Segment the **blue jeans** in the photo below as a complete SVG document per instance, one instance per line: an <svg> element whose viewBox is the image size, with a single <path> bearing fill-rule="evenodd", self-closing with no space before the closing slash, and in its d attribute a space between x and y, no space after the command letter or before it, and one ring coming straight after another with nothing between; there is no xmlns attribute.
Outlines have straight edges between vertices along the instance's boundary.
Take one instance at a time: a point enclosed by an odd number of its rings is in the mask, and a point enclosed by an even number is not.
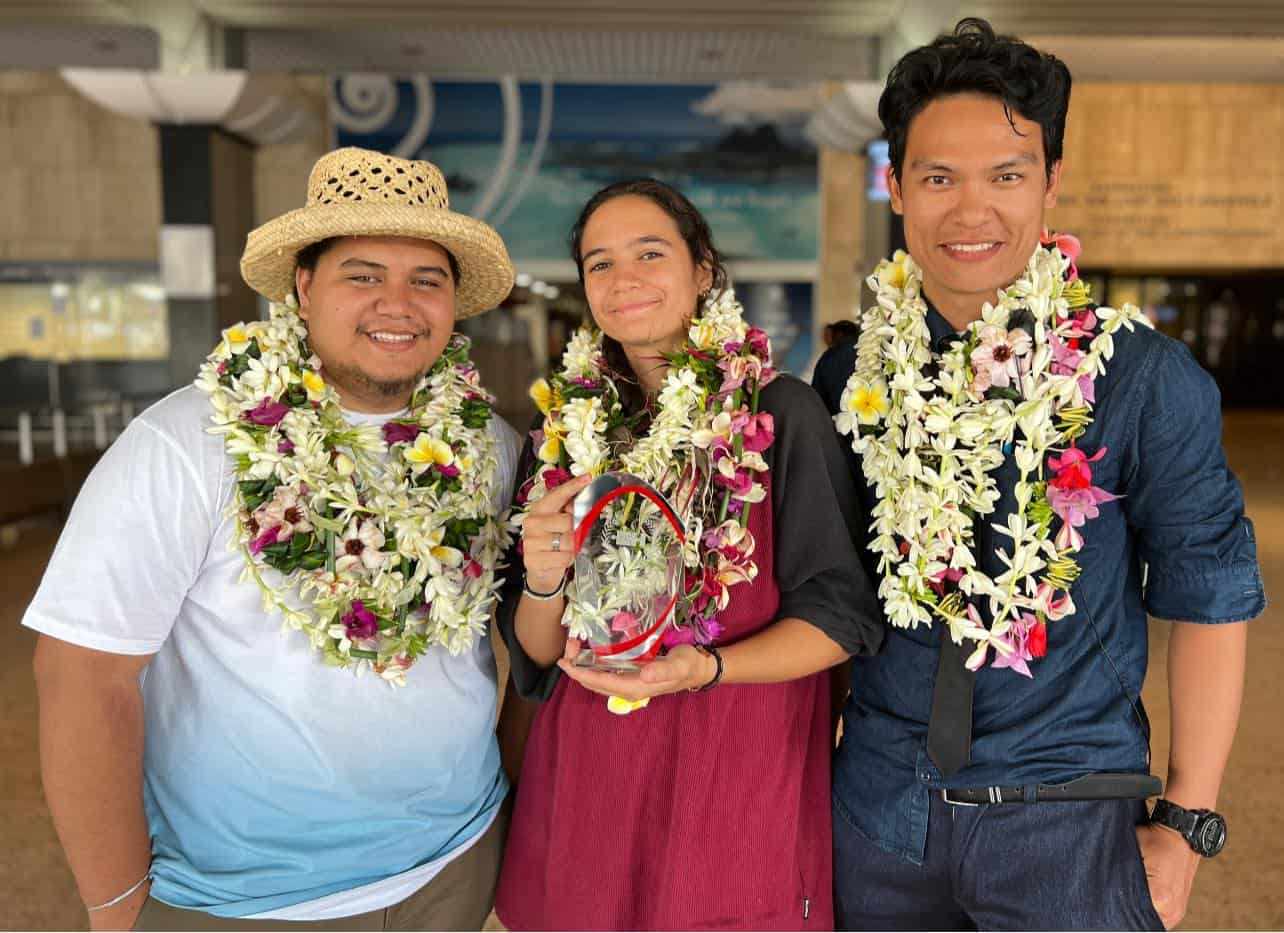
<svg viewBox="0 0 1284 933"><path fill-rule="evenodd" d="M1142 801L1118 800L967 806L946 804L938 791L931 796L925 862L920 866L880 848L857 829L840 800L834 799L835 921L838 930L1164 930L1152 903L1134 827L1146 818Z"/></svg>

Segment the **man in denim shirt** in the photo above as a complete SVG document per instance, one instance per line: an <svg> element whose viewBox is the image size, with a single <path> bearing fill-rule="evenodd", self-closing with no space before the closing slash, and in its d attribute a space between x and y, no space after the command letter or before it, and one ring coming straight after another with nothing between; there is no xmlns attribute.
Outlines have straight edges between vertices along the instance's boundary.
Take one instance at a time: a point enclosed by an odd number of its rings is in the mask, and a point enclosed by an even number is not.
<svg viewBox="0 0 1284 933"><path fill-rule="evenodd" d="M1251 525L1220 445L1219 397L1215 385L1182 345L1145 327L1116 332L1114 355L1096 381L1092 422L1078 447L1105 455L1092 465L1092 484L1118 495L1081 529L1086 545L1075 555L1082 572L1070 591L1076 611L1047 627L1047 654L1031 662L1032 679L984 666L961 695L948 689L941 624L891 629L881 655L855 662L833 783L836 913L839 929L1161 929L1182 919L1200 857L1219 850L1225 827L1213 810L1240 710L1247 626L1265 607ZM890 146L892 208L903 216L909 252L921 270L934 358L981 315L982 305L1022 273L1044 230L1043 212L1055 204L1071 78L1064 64L1009 37L996 37L984 21L964 20L952 34L907 54L893 70L879 107ZM1173 734L1165 800L1152 823L1143 799L1158 792L1149 774L1149 726L1139 697L1147 665L1147 614L1172 621L1168 662ZM993 513L974 522L978 566L993 578L1005 570L994 551L1004 541L992 528L1014 511L1017 468L1010 454L995 474L1001 496ZM839 408L838 386L854 363L856 348L846 348L815 375L832 412ZM928 733L958 736L963 755L945 767ZM867 567L875 580L877 560L865 549ZM865 486L867 511L876 503Z"/></svg>

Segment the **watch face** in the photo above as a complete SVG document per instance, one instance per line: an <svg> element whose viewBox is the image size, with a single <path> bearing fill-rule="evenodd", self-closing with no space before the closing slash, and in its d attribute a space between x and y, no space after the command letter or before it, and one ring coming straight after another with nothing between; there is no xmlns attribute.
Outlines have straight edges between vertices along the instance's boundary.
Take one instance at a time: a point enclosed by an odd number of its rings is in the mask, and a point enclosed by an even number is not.
<svg viewBox="0 0 1284 933"><path fill-rule="evenodd" d="M1195 838L1200 854L1206 857L1211 857L1216 855L1221 851L1225 844L1227 834L1225 821L1218 814L1209 814L1203 818L1197 826Z"/></svg>

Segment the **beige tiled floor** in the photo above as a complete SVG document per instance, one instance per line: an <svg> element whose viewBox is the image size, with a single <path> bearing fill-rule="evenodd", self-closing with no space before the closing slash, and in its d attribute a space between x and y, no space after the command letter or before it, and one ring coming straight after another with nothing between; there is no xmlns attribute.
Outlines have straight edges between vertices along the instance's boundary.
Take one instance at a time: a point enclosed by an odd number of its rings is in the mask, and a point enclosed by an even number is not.
<svg viewBox="0 0 1284 933"><path fill-rule="evenodd" d="M1280 668L1284 661L1284 515L1284 442L1284 413L1239 413L1227 416L1226 443L1231 464L1241 478L1258 536L1259 557L1272 605L1252 629L1244 715L1222 794L1221 808L1230 822L1230 842L1224 854L1201 867L1185 929L1284 929L1284 784L1284 680ZM0 707L4 715L0 736L0 929L85 929L85 920L41 795L36 740L36 704L29 664L34 638L17 624L35 587L57 532L50 527L25 532L17 546L0 552L0 574L4 598L0 603L0 629L8 634L0 661ZM1168 630L1161 624L1151 624L1152 663L1144 694L1154 727L1156 768L1162 772L1167 753L1168 705L1166 695L1164 649Z"/></svg>

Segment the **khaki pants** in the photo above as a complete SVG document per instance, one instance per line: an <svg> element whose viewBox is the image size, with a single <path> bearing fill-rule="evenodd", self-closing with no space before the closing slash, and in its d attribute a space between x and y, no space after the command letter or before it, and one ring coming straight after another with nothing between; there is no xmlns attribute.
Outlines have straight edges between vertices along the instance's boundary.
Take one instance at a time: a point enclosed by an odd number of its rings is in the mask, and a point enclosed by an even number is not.
<svg viewBox="0 0 1284 933"><path fill-rule="evenodd" d="M148 897L133 929L140 931L350 930L358 931L481 930L492 908L503 848L511 815L511 799L505 802L493 823L467 851L451 862L427 884L403 901L383 909L336 919L316 921L263 920L218 917L201 911L177 908Z"/></svg>

